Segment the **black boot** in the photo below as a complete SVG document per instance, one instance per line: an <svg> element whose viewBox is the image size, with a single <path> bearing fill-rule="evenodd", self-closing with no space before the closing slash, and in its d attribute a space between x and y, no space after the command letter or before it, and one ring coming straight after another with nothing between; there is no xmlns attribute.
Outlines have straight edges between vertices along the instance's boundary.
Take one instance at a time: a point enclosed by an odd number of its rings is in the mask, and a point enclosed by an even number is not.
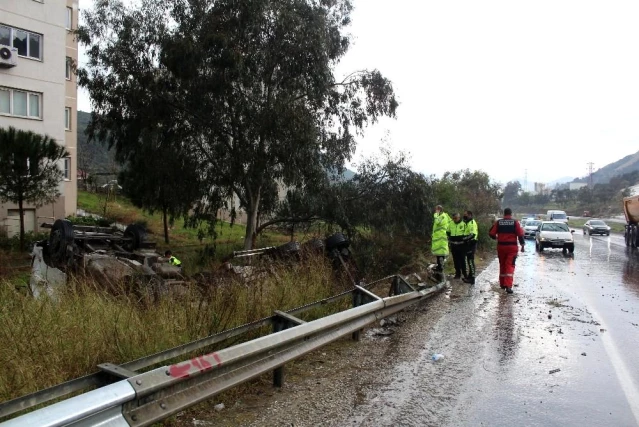
<svg viewBox="0 0 639 427"><path fill-rule="evenodd" d="M473 285L475 284L475 278L473 276L469 276L462 279L463 282L466 283Z"/></svg>

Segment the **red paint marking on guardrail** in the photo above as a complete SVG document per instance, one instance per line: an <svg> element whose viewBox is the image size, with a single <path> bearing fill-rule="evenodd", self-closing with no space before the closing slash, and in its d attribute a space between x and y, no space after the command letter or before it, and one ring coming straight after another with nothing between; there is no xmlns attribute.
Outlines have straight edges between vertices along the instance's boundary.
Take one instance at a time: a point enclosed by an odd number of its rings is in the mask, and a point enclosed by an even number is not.
<svg viewBox="0 0 639 427"><path fill-rule="evenodd" d="M217 353L211 353L206 355L193 358L187 362L184 362L170 366L169 371L169 375L174 378L185 378L191 375L191 371L194 367L199 373L210 369L214 366L206 359L213 358L218 367L222 365L221 359Z"/></svg>

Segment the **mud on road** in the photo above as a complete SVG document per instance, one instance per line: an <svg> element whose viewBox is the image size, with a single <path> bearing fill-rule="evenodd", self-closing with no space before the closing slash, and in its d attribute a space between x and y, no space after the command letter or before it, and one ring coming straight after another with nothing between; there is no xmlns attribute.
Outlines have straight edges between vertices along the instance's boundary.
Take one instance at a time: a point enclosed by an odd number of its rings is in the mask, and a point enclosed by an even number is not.
<svg viewBox="0 0 639 427"><path fill-rule="evenodd" d="M286 369L286 384L281 390L273 389L267 377L242 394L230 394L176 417L170 425L319 426L349 426L572 425L599 425L634 426L639 424L639 352L636 344L639 340L639 254L627 250L616 241L617 237L583 237L576 234L576 250L573 258L558 251L536 253L532 240L518 260L515 295L507 295L498 287L498 265L494 261L481 273L475 287L453 280L449 290L402 313L390 324L368 328L358 343L344 339L305 357ZM445 357L435 362L430 359L435 352ZM224 409L216 412L214 405L224 403Z"/></svg>

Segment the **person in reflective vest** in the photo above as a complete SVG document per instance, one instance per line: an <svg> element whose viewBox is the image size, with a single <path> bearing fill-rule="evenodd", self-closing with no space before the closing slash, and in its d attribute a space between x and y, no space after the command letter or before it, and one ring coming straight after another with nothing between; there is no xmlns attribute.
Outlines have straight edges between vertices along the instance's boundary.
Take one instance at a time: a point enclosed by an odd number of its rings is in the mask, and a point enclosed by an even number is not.
<svg viewBox="0 0 639 427"><path fill-rule="evenodd" d="M474 261L478 238L478 226L476 221L474 220L472 211L466 210L463 217L463 221L466 225L466 233L464 239L466 241L465 252L465 262L468 275L466 278L462 279L465 283L475 284L475 276L476 272L475 267L475 259Z"/></svg>
<svg viewBox="0 0 639 427"><path fill-rule="evenodd" d="M450 221L448 214L443 211L443 207L438 204L435 208L432 235L431 250L434 256L436 256L437 262L437 271L442 272L446 258L449 253L449 248L447 234Z"/></svg>
<svg viewBox="0 0 639 427"><path fill-rule="evenodd" d="M172 253L170 250L166 250L168 251L165 251L165 258L167 258L169 264L177 267L181 267L181 263L182 264L180 260L173 256L172 257Z"/></svg>
<svg viewBox="0 0 639 427"><path fill-rule="evenodd" d="M493 239L497 240L497 249L500 268L499 282L501 288L506 290L509 295L513 293L512 287L516 260L518 253L517 242L521 247L521 252L524 252L525 241L524 240L524 232L518 220L512 218L512 211L509 207L504 210L504 217L495 221L489 232L489 236Z"/></svg>
<svg viewBox="0 0 639 427"><path fill-rule="evenodd" d="M465 279L467 275L465 261L465 253L466 241L464 240L466 233L466 223L463 222L459 213L454 213L452 217L452 222L450 223L447 235L453 259L455 271L454 279L459 279L463 276Z"/></svg>

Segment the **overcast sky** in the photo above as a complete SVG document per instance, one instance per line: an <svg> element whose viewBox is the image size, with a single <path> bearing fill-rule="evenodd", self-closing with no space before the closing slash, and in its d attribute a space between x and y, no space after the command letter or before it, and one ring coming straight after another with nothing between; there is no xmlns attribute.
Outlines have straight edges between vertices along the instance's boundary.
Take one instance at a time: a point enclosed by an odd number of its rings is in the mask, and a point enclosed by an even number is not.
<svg viewBox="0 0 639 427"><path fill-rule="evenodd" d="M355 9L350 31L354 38L352 47L336 71L338 78L354 70L377 68L393 82L400 103L397 120L385 119L368 130L358 146L357 157L377 153L381 144L410 153L413 170L439 175L445 172L466 168L483 170L500 182L527 176L530 186L534 181L547 182L563 176L586 176L589 161L596 169L639 150L639 24L639 1L544 0L532 2L512 1L354 0ZM81 89L78 104L80 110L91 111L88 97ZM91 8L92 1L82 0L82 9Z"/></svg>

